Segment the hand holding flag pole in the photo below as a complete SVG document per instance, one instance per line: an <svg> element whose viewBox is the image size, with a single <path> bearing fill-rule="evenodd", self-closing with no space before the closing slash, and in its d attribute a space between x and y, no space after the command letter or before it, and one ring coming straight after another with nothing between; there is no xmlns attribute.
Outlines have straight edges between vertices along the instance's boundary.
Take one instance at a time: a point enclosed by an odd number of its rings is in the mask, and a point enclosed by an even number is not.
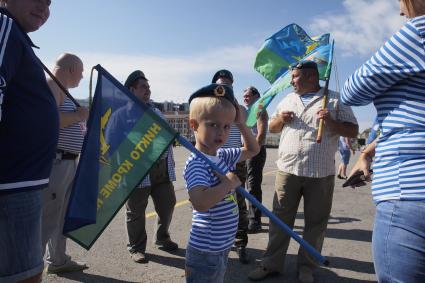
<svg viewBox="0 0 425 283"><path fill-rule="evenodd" d="M324 129L324 120L322 117L319 122L318 132L316 140L317 143L321 143ZM327 102L328 98L328 93L329 79L327 79L325 84L324 91L324 95L322 99L322 109L326 109Z"/></svg>
<svg viewBox="0 0 425 283"><path fill-rule="evenodd" d="M241 194L251 202L251 203L258 208L265 214L277 225L285 232L289 235L295 240L308 252L319 262L325 265L325 266L329 266L329 261L316 250L307 242L301 238L298 234L293 231L281 220L260 203L256 198L247 192L243 187L237 188L237 192ZM212 161L207 158L201 153L189 142L186 139L179 135L177 139L183 146L201 158L206 162L216 171L221 174L224 174Z"/></svg>

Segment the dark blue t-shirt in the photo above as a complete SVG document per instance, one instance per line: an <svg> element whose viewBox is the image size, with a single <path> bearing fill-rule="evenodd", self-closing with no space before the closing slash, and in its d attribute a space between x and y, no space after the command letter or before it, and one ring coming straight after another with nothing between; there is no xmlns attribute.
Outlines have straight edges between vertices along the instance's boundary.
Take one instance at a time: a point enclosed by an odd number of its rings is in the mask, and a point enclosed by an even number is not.
<svg viewBox="0 0 425 283"><path fill-rule="evenodd" d="M0 12L0 133L0 192L5 191L41 188L47 186L57 144L59 125L58 111L54 97L49 88L41 65L32 49L34 45L28 36L20 27L7 10L2 8Z"/></svg>

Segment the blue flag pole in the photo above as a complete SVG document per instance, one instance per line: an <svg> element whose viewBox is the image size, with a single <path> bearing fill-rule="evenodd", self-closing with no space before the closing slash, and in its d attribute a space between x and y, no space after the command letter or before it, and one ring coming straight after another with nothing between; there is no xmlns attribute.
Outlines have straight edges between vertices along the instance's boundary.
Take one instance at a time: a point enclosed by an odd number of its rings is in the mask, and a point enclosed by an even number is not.
<svg viewBox="0 0 425 283"><path fill-rule="evenodd" d="M329 261L307 242L304 240L296 233L281 220L264 206L253 196L246 191L243 187L240 187L235 190L241 194L271 219L278 226L295 240L308 252L319 262L326 266L329 266ZM221 174L226 174L215 165L212 161L207 158L200 152L188 141L180 135L176 137L180 144L181 144L190 151L194 153L201 158L206 162L216 171Z"/></svg>

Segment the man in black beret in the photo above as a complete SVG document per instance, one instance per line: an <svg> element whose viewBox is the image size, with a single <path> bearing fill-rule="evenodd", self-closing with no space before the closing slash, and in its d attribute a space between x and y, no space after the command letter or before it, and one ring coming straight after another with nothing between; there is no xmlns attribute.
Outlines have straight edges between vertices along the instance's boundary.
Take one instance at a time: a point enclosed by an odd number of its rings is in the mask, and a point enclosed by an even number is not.
<svg viewBox="0 0 425 283"><path fill-rule="evenodd" d="M216 83L225 84L232 86L234 81L233 78L233 76L231 72L225 69L223 69L216 72L212 79L212 83Z"/></svg>
<svg viewBox="0 0 425 283"><path fill-rule="evenodd" d="M246 247L248 242L248 212L244 196L238 193L236 194L237 198L239 213L239 219L238 230L236 235L235 244L236 251L239 257L240 262L244 264L249 263L249 258L246 251ZM230 86L228 87L233 87L233 83L234 81L232 73L229 70L223 69L216 72L212 78L212 82L215 83ZM223 148L228 148L241 147L242 145L241 134L237 126L234 123L231 127L229 137L227 141L223 146ZM236 174L240 180L243 186L245 186L247 173L246 168L245 162L239 162L236 167Z"/></svg>
<svg viewBox="0 0 425 283"><path fill-rule="evenodd" d="M173 183L172 182L176 180L172 147L170 146L166 152L161 157L152 167L148 174L133 192L126 203L126 219L129 242L127 246L132 258L134 262L143 263L147 261L145 252L147 241L147 236L145 226L145 213L149 196L153 199L155 210L157 214L156 233L154 233L154 242L157 247L166 251L174 251L178 249L178 245L171 240L168 229L170 225L176 200ZM150 100L151 94L149 82L144 73L140 70L136 70L129 75L124 84L138 99L153 109L160 117L164 118L160 110L155 107Z"/></svg>

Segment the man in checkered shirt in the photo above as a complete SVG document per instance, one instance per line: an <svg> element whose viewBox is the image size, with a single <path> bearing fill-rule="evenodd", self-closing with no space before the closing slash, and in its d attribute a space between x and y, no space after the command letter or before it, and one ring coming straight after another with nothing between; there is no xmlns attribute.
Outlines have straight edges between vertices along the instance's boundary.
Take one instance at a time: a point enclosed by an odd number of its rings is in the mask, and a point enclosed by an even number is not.
<svg viewBox="0 0 425 283"><path fill-rule="evenodd" d="M342 105L337 92L329 91L326 108L322 109L324 90L319 83L319 75L316 62L311 61L303 61L291 67L293 92L287 95L279 104L269 123L269 132L281 134L277 164L278 170L275 183L275 193L273 203L273 213L292 228L294 224L301 196L304 200L304 211L305 227L303 235L304 239L316 249L321 251L331 209L334 185L335 165L334 159L339 136L356 137L358 133L358 127L356 119L350 107ZM281 272L283 268L290 237L271 221L269 232L269 241L260 266L249 274L249 278L253 280L261 280L270 275ZM300 248L297 263L299 282L313 282L313 271L316 265L313 260L306 251ZM325 125L321 143L316 142L319 121L322 117Z"/></svg>

